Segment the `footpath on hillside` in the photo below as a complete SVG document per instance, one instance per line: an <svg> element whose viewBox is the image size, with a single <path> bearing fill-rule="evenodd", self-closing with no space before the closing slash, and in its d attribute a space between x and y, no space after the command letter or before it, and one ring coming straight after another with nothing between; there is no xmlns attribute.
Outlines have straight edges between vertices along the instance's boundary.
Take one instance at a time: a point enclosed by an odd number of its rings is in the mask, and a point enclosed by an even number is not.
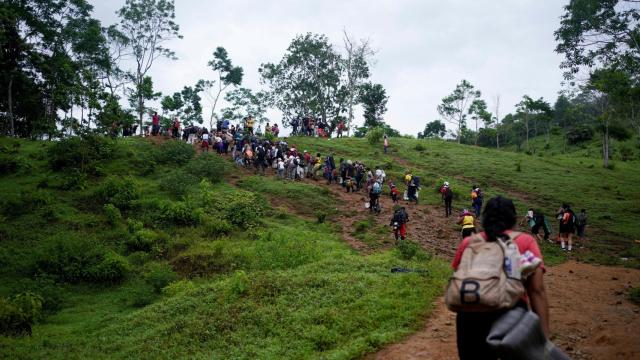
<svg viewBox="0 0 640 360"><path fill-rule="evenodd" d="M640 343L637 339L637 330L640 326L640 307L627 300L626 295L630 287L640 285L640 270L593 265L570 261L560 265L546 268L545 283L548 293L550 310L552 341L574 359L640 359ZM419 331L400 342L388 346L376 353L367 355L364 359L457 359L455 323L455 314L448 311L444 305L444 300L440 298L434 302L432 313ZM461 239L454 225L456 217L445 218L443 207L422 204L416 205L400 201L409 211L408 239L415 241L432 254L446 260L451 260ZM393 204L389 196L382 196L380 200L383 211L380 215L371 216L364 204L367 200L365 192L348 193L337 184L327 185L325 179L315 180L306 179L303 181L327 188L335 197L338 213L334 220L340 225L343 239L356 250L365 255L380 249L371 247L353 235L354 225L359 222L373 217L378 226L388 226L392 212ZM393 236L389 230L389 240L382 249L393 246ZM243 169L240 174L253 174L253 170ZM274 176L271 170L267 170L267 176Z"/></svg>

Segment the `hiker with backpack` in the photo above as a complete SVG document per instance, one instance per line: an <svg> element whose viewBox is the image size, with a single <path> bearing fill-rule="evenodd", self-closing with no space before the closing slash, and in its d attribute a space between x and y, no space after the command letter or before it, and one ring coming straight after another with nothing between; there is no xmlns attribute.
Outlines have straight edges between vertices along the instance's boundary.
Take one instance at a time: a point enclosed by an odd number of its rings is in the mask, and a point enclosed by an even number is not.
<svg viewBox="0 0 640 360"><path fill-rule="evenodd" d="M394 211L394 213L391 219L390 225L393 229L396 242L400 239L405 241L406 235L406 225L409 220L409 217L404 207L400 207Z"/></svg>
<svg viewBox="0 0 640 360"><path fill-rule="evenodd" d="M561 246L562 250L572 251L572 236L575 231L575 227L576 217L574 213L571 209L570 205L565 203L562 207L562 217L560 227L560 236Z"/></svg>
<svg viewBox="0 0 640 360"><path fill-rule="evenodd" d="M390 194L392 199L393 205L398 204L399 200L398 198L399 192L399 191L396 185L392 182L389 184L390 190Z"/></svg>
<svg viewBox="0 0 640 360"><path fill-rule="evenodd" d="M374 182L371 185L371 189L369 193L369 207L370 213L374 213L374 212L378 214L381 212L380 204L379 203L379 199L382 192L382 184L376 181L372 181Z"/></svg>
<svg viewBox="0 0 640 360"><path fill-rule="evenodd" d="M483 224L484 232L465 238L457 249L452 265L454 273L449 283L445 296L445 302L450 310L457 312L456 325L458 355L460 359L491 359L506 358L539 359L545 358L545 351L556 350L547 340L549 333L549 315L548 302L543 280L544 267L540 250L534 238L528 234L512 231L518 220L512 200L499 196L489 200L483 212ZM506 329L512 331L522 331L524 335L515 334L510 340L517 343L517 345L507 343L503 346L514 346L510 350L516 352L519 356L513 357L499 351L494 342L489 342L488 335L504 328L497 329L491 327L497 322L503 326L503 315L521 314L529 314L526 320L532 320L516 328L512 325ZM529 308L537 315L527 313ZM521 274L529 274L525 279Z"/></svg>
<svg viewBox="0 0 640 360"><path fill-rule="evenodd" d="M463 239L471 235L476 233L475 224L475 218L467 209L463 209L458 219L457 224L462 226L461 230L461 234Z"/></svg>
<svg viewBox="0 0 640 360"><path fill-rule="evenodd" d="M415 176L412 176L407 189L408 202L415 201L416 205L418 205L418 201L419 181L419 177Z"/></svg>
<svg viewBox="0 0 640 360"><path fill-rule="evenodd" d="M472 209L473 207L475 213L475 217L478 218L480 217L483 201L483 194L479 187L473 184L472 189L471 195L472 203Z"/></svg>
<svg viewBox="0 0 640 360"><path fill-rule="evenodd" d="M452 208L453 192L448 182L445 181L443 185L440 190L442 200L445 206L445 217L449 217L452 213Z"/></svg>
<svg viewBox="0 0 640 360"><path fill-rule="evenodd" d="M533 213L534 226L531 229L532 234L536 236L539 240L543 240L550 241L549 238L551 231L550 227L546 219L540 209L536 209ZM544 233L544 237L542 238L538 231L542 229Z"/></svg>

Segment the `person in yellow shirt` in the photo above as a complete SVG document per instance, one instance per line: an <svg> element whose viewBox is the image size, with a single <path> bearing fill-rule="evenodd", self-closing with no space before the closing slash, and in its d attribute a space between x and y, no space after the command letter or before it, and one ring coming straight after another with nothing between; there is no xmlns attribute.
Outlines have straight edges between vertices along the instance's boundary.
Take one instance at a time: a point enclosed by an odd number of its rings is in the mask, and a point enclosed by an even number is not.
<svg viewBox="0 0 640 360"><path fill-rule="evenodd" d="M465 208L458 219L457 224L462 225L462 229L461 233L463 239L471 235L476 233L475 224L475 219L473 215Z"/></svg>
<svg viewBox="0 0 640 360"><path fill-rule="evenodd" d="M254 120L252 116L250 114L246 119L246 128L249 134L253 135L254 133Z"/></svg>

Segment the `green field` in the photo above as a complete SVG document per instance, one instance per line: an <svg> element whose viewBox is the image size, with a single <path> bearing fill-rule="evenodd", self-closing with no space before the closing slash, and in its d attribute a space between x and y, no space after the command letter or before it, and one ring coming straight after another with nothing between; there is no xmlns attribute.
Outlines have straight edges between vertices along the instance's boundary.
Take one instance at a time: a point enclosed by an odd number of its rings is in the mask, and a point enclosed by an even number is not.
<svg viewBox="0 0 640 360"><path fill-rule="evenodd" d="M196 158L187 146L158 146L136 139L123 139L98 145L110 148L97 156L93 151L78 151L81 155L54 172L50 150L53 143L0 139L3 173L0 177L2 216L0 227L0 318L4 324L23 319L30 314L16 313L17 294L26 294L42 303L31 315L33 336L0 336L0 357L13 359L126 358L356 358L415 330L430 311L430 303L440 294L449 272L447 263L422 252L408 259L398 249L361 257L343 242L331 222L318 224L315 215L320 210L331 216L333 201L324 188L303 184L284 184L271 179L247 177L234 186L219 181L221 173L238 176L232 165L216 157ZM303 207L272 206L269 197L287 197L292 205L306 199ZM394 274L389 269L397 266L429 271L425 273ZM63 160L78 149L72 147L57 156Z"/></svg>

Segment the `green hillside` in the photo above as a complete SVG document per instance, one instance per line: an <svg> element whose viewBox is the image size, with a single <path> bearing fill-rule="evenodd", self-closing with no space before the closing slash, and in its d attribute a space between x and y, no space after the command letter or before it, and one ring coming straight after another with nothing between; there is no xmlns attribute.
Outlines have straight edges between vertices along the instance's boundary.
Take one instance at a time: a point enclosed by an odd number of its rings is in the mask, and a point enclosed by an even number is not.
<svg viewBox="0 0 640 360"><path fill-rule="evenodd" d="M470 206L469 194L473 184L480 185L489 196L503 194L515 200L518 210L524 215L529 207L539 208L551 219L563 202L568 202L575 210L586 209L590 217L590 252L580 255L584 259L602 263L638 266L640 248L634 240L638 239L638 218L640 214L640 195L634 187L640 181L639 160L617 161L613 170L602 169L602 161L596 156L587 156L579 150L565 154L542 152L531 155L509 151L502 151L436 140L420 140L393 138L389 154L383 154L382 145L372 146L365 139L345 138L320 141L308 138L293 138L288 141L302 150L306 149L323 153L334 152L338 158L362 159L368 164L385 168L395 182L401 183L401 177L407 169L422 177L422 186L432 188L433 192L427 192L426 201L432 204L440 204L440 197L436 190L443 181L450 181L457 196L454 206L459 209Z"/></svg>
<svg viewBox="0 0 640 360"><path fill-rule="evenodd" d="M194 157L193 147L175 141L159 145L136 139L109 140L94 138L83 143L70 139L59 144L2 139L0 145L2 153L0 245L0 318L5 336L0 336L0 358L173 358L177 356L195 358L351 358L367 353L412 331L429 312L431 301L440 293L448 273L448 264L423 252L388 251L367 256L358 255L343 242L331 222L319 223L313 215L302 217L280 206L272 206L263 195L276 190L283 196L322 197L322 201L310 202L310 208L299 207L300 214L332 213L333 198L323 189L313 185L280 183L272 178L245 180L240 188L221 180L223 171L231 181L240 175L227 161L215 156ZM33 336L18 336L20 325L33 319ZM395 274L389 271L394 267L428 270L427 272Z"/></svg>

